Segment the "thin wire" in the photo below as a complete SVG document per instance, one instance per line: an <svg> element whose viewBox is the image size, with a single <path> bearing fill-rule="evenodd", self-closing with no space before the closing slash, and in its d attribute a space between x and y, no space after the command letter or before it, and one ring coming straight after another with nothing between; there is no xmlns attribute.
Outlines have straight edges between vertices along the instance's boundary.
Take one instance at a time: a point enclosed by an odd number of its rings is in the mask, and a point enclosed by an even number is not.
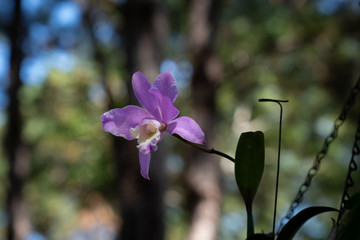
<svg viewBox="0 0 360 240"><path fill-rule="evenodd" d="M268 99L262 98L264 99L259 99L259 102L273 102L277 103L280 107L280 112L279 129L279 133L278 152L277 169L276 180L275 197L274 208L273 221L273 225L272 232L275 233L276 215L277 209L278 187L279 185L280 161L281 147L282 123L283 108L281 102L288 102L288 100L282 100ZM275 238L275 234L274 235L274 240Z"/></svg>

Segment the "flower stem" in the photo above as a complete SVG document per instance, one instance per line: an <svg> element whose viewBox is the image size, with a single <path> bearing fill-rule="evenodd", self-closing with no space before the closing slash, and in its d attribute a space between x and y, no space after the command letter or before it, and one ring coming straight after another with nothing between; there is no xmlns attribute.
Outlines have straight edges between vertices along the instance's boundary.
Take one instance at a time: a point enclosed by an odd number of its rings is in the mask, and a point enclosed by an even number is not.
<svg viewBox="0 0 360 240"><path fill-rule="evenodd" d="M288 100L282 100L270 99L266 99L262 98L264 99L259 99L259 102L273 102L277 103L280 107L280 114L279 129L279 133L278 152L277 171L276 179L275 198L274 208L273 221L273 226L272 230L274 234L274 240L275 238L275 228L276 216L277 206L278 190L279 180L280 162L281 143L281 139L282 121L283 109L281 103L282 102L288 102Z"/></svg>
<svg viewBox="0 0 360 240"><path fill-rule="evenodd" d="M235 162L234 158L220 151L216 150L213 148L207 148L198 144L193 143L187 140L176 134L173 134L173 135L182 141L203 152L211 154L215 154L228 159L229 160L233 162Z"/></svg>

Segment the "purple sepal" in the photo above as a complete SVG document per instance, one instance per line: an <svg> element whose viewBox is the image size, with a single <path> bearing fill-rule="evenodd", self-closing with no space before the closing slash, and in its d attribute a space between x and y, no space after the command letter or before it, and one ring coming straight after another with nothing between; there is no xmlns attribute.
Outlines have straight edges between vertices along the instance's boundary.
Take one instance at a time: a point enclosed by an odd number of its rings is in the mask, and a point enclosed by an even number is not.
<svg viewBox="0 0 360 240"><path fill-rule="evenodd" d="M191 118L186 116L184 116L176 119L168 123L166 130L168 133L173 134L177 134L183 138L191 142L198 144L205 144L205 136L199 125Z"/></svg>

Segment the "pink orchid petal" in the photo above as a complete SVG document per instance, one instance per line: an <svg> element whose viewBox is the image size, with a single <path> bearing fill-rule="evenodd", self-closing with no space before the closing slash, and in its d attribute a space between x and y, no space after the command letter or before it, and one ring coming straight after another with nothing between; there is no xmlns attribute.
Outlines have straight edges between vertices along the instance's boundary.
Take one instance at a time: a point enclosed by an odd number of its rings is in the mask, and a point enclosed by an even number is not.
<svg viewBox="0 0 360 240"><path fill-rule="evenodd" d="M160 116L160 118L156 118L160 121L164 123L166 123L177 117L180 111L177 109L169 99L165 97L160 93L154 93L154 94L158 100L159 104Z"/></svg>
<svg viewBox="0 0 360 240"><path fill-rule="evenodd" d="M142 108L136 106L130 105L120 109L119 108L110 110L102 115L101 118L104 130L116 136L122 137L128 140L132 140L135 139L131 136L130 129L134 128L142 122L146 118L153 118L151 114Z"/></svg>
<svg viewBox="0 0 360 240"><path fill-rule="evenodd" d="M173 134L177 134L183 138L191 142L198 144L205 144L205 136L199 125L192 119L189 117L184 116L176 119L168 123L166 130L168 133Z"/></svg>
<svg viewBox="0 0 360 240"><path fill-rule="evenodd" d="M145 76L140 72L137 72L133 74L132 80L132 84L135 95L142 106L157 119L161 121L161 116L160 109L158 105L158 102L156 98L150 91L151 85Z"/></svg>
<svg viewBox="0 0 360 240"><path fill-rule="evenodd" d="M179 110L173 104L177 96L177 90L176 81L170 72L166 72L158 75L155 81L150 89L150 93L153 93L157 100L159 108L161 113L160 120L166 123L167 122L175 118L179 114Z"/></svg>
<svg viewBox="0 0 360 240"><path fill-rule="evenodd" d="M139 153L140 164L141 174L145 179L150 180L149 175L150 159L151 156L149 152L149 154L144 154L140 152Z"/></svg>
<svg viewBox="0 0 360 240"><path fill-rule="evenodd" d="M176 81L172 74L169 72L165 72L159 74L153 84L150 90L151 91L157 91L161 93L162 93L163 96L165 96L170 99L173 104L175 102L178 93L177 90Z"/></svg>

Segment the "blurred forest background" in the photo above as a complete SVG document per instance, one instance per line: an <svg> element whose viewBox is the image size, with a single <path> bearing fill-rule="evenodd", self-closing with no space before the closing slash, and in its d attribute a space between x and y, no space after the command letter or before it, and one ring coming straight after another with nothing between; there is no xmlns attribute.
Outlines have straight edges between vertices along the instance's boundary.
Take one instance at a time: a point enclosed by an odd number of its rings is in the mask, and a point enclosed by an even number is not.
<svg viewBox="0 0 360 240"><path fill-rule="evenodd" d="M150 182L140 176L136 142L115 138L102 130L100 116L109 109L137 103L131 87L131 75L141 70L152 82L159 72L170 71L177 80L179 95L175 104L181 111L180 115L193 117L204 130L208 145L233 156L241 132L260 130L265 132L266 156L265 172L254 206L256 232L271 232L277 152L279 107L272 103L259 103L258 98L277 98L290 100L284 105L283 138L277 226L286 212L325 138L330 132L354 83L360 75L360 9L358 0L222 0L127 0L1 0L0 15L0 175L0 239L26 239L31 240L54 239L79 239L218 240L244 239L246 232L246 212L234 179L233 165L230 161L198 152L172 136L166 135L151 159ZM356 127L356 120L360 105L358 100L340 131L311 186L298 210L307 206L320 205L339 207ZM331 214L324 214L306 223L295 239L325 239L331 229ZM357 173L355 186L359 189L360 177Z"/></svg>

